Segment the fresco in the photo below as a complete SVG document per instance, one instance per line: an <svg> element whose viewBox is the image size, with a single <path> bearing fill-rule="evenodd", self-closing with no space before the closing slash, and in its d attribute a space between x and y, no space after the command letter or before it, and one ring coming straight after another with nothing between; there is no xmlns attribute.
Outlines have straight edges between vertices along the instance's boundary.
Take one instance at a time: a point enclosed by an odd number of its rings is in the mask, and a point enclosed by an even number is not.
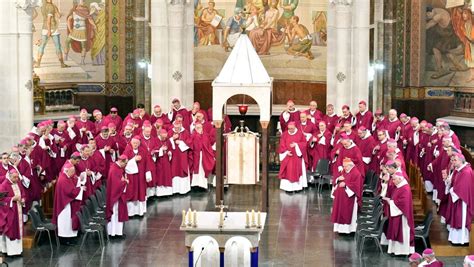
<svg viewBox="0 0 474 267"><path fill-rule="evenodd" d="M425 0L426 12L426 46L424 82L426 86L435 86L474 87L474 23L471 8L469 1L457 1L435 0Z"/></svg>
<svg viewBox="0 0 474 267"><path fill-rule="evenodd" d="M41 6L36 8L33 13L33 40L34 70L43 83L78 82L105 82L106 34L106 17L105 0L42 0Z"/></svg>
<svg viewBox="0 0 474 267"><path fill-rule="evenodd" d="M195 10L195 54L195 80L212 80L216 77L240 35L247 34L257 52L270 75L277 79L326 81L326 48L327 0L194 0Z"/></svg>

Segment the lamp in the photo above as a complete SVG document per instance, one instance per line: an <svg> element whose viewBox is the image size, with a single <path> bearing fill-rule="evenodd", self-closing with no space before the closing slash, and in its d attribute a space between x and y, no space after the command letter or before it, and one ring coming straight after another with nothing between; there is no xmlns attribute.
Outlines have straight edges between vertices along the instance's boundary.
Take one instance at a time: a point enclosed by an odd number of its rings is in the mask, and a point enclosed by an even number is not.
<svg viewBox="0 0 474 267"><path fill-rule="evenodd" d="M248 110L248 105L244 104L237 105L238 107L239 113L243 116L245 116Z"/></svg>

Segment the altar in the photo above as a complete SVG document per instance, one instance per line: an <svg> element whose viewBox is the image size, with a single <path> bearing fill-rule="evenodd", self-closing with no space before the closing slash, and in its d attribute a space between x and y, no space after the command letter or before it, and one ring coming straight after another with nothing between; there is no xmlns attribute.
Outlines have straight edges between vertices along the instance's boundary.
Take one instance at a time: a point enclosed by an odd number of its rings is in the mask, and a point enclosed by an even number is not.
<svg viewBox="0 0 474 267"><path fill-rule="evenodd" d="M189 212L183 216L184 220L180 230L185 232L185 244L189 251L189 267L200 266L258 266L258 250L260 238L264 228L267 213L247 212L191 212L190 216Z"/></svg>

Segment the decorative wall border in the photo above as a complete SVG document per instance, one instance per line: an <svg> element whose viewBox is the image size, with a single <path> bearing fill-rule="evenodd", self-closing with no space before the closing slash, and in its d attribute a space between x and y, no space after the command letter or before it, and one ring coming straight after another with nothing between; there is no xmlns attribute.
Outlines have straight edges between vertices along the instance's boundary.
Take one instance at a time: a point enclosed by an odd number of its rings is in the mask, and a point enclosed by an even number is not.
<svg viewBox="0 0 474 267"><path fill-rule="evenodd" d="M398 87L400 88L395 88L394 92L393 99L402 100L433 100L437 99L442 100L454 100L454 94L455 88L451 87L406 87L402 88Z"/></svg>
<svg viewBox="0 0 474 267"><path fill-rule="evenodd" d="M108 96L134 96L134 84L132 83L106 83L105 86L105 94Z"/></svg>

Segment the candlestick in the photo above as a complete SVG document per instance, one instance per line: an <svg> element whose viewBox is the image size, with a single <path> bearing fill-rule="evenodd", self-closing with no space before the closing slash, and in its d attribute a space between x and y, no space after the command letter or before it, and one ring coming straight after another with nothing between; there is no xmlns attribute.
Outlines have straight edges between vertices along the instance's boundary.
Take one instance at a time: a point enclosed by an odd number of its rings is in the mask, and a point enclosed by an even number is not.
<svg viewBox="0 0 474 267"><path fill-rule="evenodd" d="M247 209L246 214L246 222L245 227L248 228L250 227L250 217L249 219L250 214L249 216L249 212Z"/></svg>
<svg viewBox="0 0 474 267"><path fill-rule="evenodd" d="M192 213L191 208L189 208L188 213L188 221L187 225L190 226L192 226Z"/></svg>
<svg viewBox="0 0 474 267"><path fill-rule="evenodd" d="M258 211L257 216L257 228L261 228L261 213L262 212Z"/></svg>
<svg viewBox="0 0 474 267"><path fill-rule="evenodd" d="M220 215L219 228L222 228L224 223L224 214L222 210L220 211Z"/></svg>
<svg viewBox="0 0 474 267"><path fill-rule="evenodd" d="M255 219L255 212L252 208L251 219L252 217L252 227L255 227L256 226Z"/></svg>
<svg viewBox="0 0 474 267"><path fill-rule="evenodd" d="M197 227L197 214L196 210L194 210L193 215L193 227Z"/></svg>
<svg viewBox="0 0 474 267"><path fill-rule="evenodd" d="M182 210L182 222L181 227L185 227L186 225L186 214L185 210Z"/></svg>

